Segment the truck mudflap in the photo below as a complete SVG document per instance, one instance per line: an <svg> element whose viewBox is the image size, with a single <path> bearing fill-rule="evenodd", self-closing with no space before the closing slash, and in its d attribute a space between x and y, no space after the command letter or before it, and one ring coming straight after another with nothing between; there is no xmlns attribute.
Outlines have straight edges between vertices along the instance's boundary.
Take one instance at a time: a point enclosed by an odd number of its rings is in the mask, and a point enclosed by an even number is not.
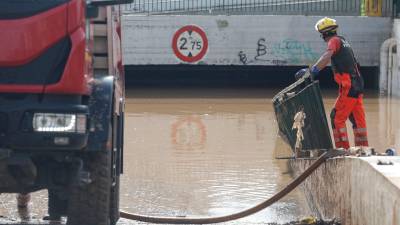
<svg viewBox="0 0 400 225"><path fill-rule="evenodd" d="M112 130L113 101L114 87L114 79L111 75L106 77L99 78L94 81L92 96L89 101L89 111L90 119L89 132L89 136L87 146L87 151L96 151L110 149L106 147L111 147L112 138L110 138Z"/></svg>
<svg viewBox="0 0 400 225"><path fill-rule="evenodd" d="M281 91L273 99L273 104L280 135L295 151L298 128L301 126L303 139L301 143L301 150L331 149L333 146L322 98L318 81L314 81L309 74L298 80L294 83ZM295 116L297 116L296 120L300 117L303 117L303 121L296 121L299 125L295 123Z"/></svg>

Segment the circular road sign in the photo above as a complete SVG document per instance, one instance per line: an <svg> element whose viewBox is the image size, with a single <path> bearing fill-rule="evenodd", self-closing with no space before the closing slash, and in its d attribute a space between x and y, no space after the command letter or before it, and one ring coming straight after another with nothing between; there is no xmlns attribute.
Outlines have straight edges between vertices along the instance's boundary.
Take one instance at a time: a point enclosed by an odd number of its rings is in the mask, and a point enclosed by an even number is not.
<svg viewBox="0 0 400 225"><path fill-rule="evenodd" d="M196 62L200 60L204 57L207 52L208 48L208 40L206 35L204 31L199 27L195 25L188 25L183 27L176 31L173 37L172 46L175 55L182 61L191 63Z"/></svg>

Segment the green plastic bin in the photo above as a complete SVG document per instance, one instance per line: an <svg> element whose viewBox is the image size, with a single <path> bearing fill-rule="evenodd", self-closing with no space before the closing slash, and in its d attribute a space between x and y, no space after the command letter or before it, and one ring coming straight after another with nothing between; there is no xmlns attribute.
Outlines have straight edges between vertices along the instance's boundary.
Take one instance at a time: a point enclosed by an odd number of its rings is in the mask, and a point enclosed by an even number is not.
<svg viewBox="0 0 400 225"><path fill-rule="evenodd" d="M293 151L295 150L296 138L297 129L292 129L294 121L295 114L301 110L305 113L306 117L304 121L303 133L304 139L302 142L302 150L332 149L333 146L322 98L318 81L314 81L308 73L306 76L298 80L294 83L277 94L273 99L273 104L280 134L285 141L290 145Z"/></svg>

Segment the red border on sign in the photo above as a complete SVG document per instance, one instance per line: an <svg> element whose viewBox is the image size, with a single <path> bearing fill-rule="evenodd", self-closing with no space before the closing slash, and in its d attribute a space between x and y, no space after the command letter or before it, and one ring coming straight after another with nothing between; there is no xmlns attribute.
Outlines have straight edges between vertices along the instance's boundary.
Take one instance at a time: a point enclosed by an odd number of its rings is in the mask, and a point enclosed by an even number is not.
<svg viewBox="0 0 400 225"><path fill-rule="evenodd" d="M206 33L199 27L195 25L188 25L183 27L176 31L173 37L172 43L172 47L175 55L181 60L190 63L198 61L204 57L208 49L208 40L206 36ZM182 33L191 30L198 33L201 37L203 41L203 47L201 51L195 56L193 57L189 57L182 54L181 53L178 49L178 44L177 46L178 38Z"/></svg>

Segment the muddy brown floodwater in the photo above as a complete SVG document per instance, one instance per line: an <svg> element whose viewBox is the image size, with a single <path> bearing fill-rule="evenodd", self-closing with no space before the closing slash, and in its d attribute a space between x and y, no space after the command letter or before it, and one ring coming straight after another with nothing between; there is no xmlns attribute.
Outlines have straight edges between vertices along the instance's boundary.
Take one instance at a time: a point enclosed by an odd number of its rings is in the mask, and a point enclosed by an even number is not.
<svg viewBox="0 0 400 225"><path fill-rule="evenodd" d="M286 160L275 160L276 156L290 156L290 151L277 134L277 127L271 101L272 96L280 90L272 89L198 89L147 88L145 89L127 89L127 96L125 122L125 145L124 174L122 178L121 203L122 210L145 215L158 216L200 217L225 215L245 209L259 203L277 192L292 180ZM370 143L382 152L388 147L400 148L400 119L397 113L400 109L400 100L381 98L374 92L366 93L365 102ZM297 189L271 207L254 215L228 224L264 224L274 222L283 223L298 219L310 214L302 192ZM34 193L31 205L31 215L36 218L41 218L47 211L46 192ZM0 215L17 220L14 195L0 195ZM335 100L336 92L328 90L323 90L325 104L328 115ZM123 220L119 224L137 224Z"/></svg>

